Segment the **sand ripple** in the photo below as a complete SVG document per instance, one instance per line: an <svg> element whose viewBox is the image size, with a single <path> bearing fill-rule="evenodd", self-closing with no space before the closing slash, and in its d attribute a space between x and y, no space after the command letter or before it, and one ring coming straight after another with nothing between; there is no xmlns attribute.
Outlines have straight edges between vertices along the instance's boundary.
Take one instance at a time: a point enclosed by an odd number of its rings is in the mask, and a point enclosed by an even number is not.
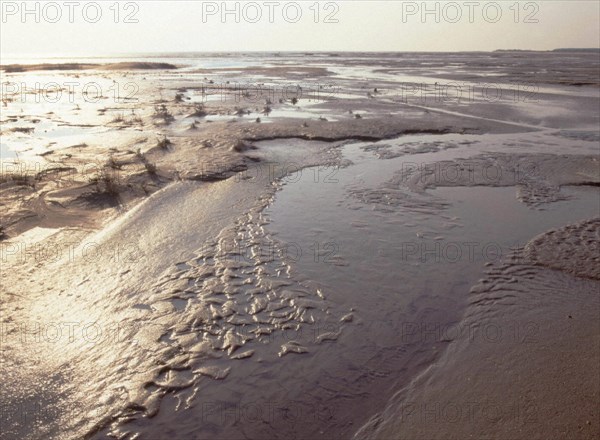
<svg viewBox="0 0 600 440"><path fill-rule="evenodd" d="M600 280L600 217L549 231L536 237L527 244L525 251L527 257L537 264L551 268L561 270L582 277Z"/></svg>

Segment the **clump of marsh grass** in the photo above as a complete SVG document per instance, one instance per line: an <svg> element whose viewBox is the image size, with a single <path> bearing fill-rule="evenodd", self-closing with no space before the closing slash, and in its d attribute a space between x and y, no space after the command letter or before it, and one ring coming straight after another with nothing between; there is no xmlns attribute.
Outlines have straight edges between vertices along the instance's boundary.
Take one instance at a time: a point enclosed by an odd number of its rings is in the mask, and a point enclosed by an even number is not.
<svg viewBox="0 0 600 440"><path fill-rule="evenodd" d="M115 115L114 113L113 119L109 122L114 123L121 123L125 122L125 117L123 113L116 113Z"/></svg>
<svg viewBox="0 0 600 440"><path fill-rule="evenodd" d="M167 124L171 122L175 119L168 109L165 104L160 104L162 105L155 106L154 113L154 117L157 119L161 119Z"/></svg>
<svg viewBox="0 0 600 440"><path fill-rule="evenodd" d="M188 117L196 117L201 118L207 116L208 114L205 109L204 105L200 103L195 105L194 104L193 111Z"/></svg>
<svg viewBox="0 0 600 440"><path fill-rule="evenodd" d="M120 163L111 155L108 160L106 166L111 169L115 170L119 170L122 169L122 164Z"/></svg>
<svg viewBox="0 0 600 440"><path fill-rule="evenodd" d="M150 162L147 158L141 151L142 150L138 148L136 152L136 157L141 161L149 175L155 176L156 175L158 170L156 164L152 162Z"/></svg>
<svg viewBox="0 0 600 440"><path fill-rule="evenodd" d="M96 193L108 195L112 197L116 197L120 194L120 189L117 177L106 168L101 168L96 174L89 179L90 183L94 184L96 187Z"/></svg>
<svg viewBox="0 0 600 440"><path fill-rule="evenodd" d="M158 139L157 143L157 147L163 150L168 150L169 146L173 145L172 144L172 142L165 136L163 137Z"/></svg>
<svg viewBox="0 0 600 440"><path fill-rule="evenodd" d="M136 113L134 109L132 109L131 114L129 117L128 123L133 124L143 125L143 121L141 117L138 115Z"/></svg>
<svg viewBox="0 0 600 440"><path fill-rule="evenodd" d="M143 163L149 175L155 176L157 173L157 168L156 164L148 161L147 161Z"/></svg>
<svg viewBox="0 0 600 440"><path fill-rule="evenodd" d="M37 181L41 180L41 175L32 175L24 171L16 171L10 172L0 173L0 183L12 183L19 186L27 186L35 190Z"/></svg>

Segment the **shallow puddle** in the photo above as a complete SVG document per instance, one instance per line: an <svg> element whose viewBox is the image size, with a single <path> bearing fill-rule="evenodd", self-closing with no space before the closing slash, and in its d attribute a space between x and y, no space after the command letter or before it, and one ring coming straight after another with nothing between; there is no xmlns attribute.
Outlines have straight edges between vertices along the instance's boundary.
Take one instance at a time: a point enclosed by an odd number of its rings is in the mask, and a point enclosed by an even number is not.
<svg viewBox="0 0 600 440"><path fill-rule="evenodd" d="M482 276L487 266L498 263L515 248L523 246L533 237L549 229L600 215L600 201L597 187L568 187L560 189L566 200L544 205L542 209L532 209L516 199L516 187L455 187L434 189L414 196L422 200L414 210L408 205L386 207L385 203L366 203L353 197L354 188L378 188L406 163L426 155L409 155L382 161L360 143L344 147L344 157L354 163L346 168L318 167L305 169L289 177L274 202L265 212L270 222L267 228L284 246L299 272L325 287L329 300L348 311L355 325L344 329L342 336L321 356L324 367L335 371L338 377L351 378L357 369L365 375L353 385L353 391L362 395L362 401L379 407L393 388L405 386L412 377L436 359L445 346L444 329L458 323L466 306L470 287ZM406 143L459 142L467 137L442 135L438 136L406 136ZM444 156L464 156L470 146L466 143L454 149L442 152ZM332 401L334 413L348 415L354 412ZM380 377L366 380L376 358ZM345 357L351 352L355 363L351 369ZM435 157L440 159L440 153L427 153Z"/></svg>

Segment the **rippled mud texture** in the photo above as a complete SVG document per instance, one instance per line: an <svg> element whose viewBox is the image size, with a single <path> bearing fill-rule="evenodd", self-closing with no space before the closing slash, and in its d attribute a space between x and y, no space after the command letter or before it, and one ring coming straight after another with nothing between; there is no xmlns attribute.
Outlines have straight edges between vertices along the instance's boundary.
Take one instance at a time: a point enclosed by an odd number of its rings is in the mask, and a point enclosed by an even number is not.
<svg viewBox="0 0 600 440"><path fill-rule="evenodd" d="M355 435L354 439L382 439L397 438L424 439L505 438L570 438L593 439L600 434L598 405L600 385L597 366L600 361L600 337L598 281L573 276L567 273L536 266L520 248L503 262L490 269L485 277L470 290L468 307L462 321L447 332L452 341L442 359L427 369L409 385L397 393L383 412L376 416ZM564 267L568 269L570 265L564 260Z"/></svg>
<svg viewBox="0 0 600 440"><path fill-rule="evenodd" d="M302 326L328 322L329 312L337 319L318 288L301 284L281 258L279 247L264 233L260 212L276 190L271 180L282 176L282 166L272 174L249 172L249 176L214 182L180 182L152 195L143 203L97 234L70 229L50 229L44 234L36 227L22 235L20 242L10 238L6 243L8 261L14 269L10 291L2 296L3 324L9 335L3 342L3 358L12 360L1 365L15 379L0 395L1 403L12 410L4 421L3 430L16 436L24 435L75 438L98 432L99 438L130 420L156 415L165 394L193 392L204 380L222 380L237 371L226 364L231 360L256 362L312 352L314 346L332 340L332 336L318 329L302 332ZM26 346L30 360L40 355L65 363L64 373L54 378L47 399L39 388L43 376L32 370L13 371L21 349ZM21 324L33 326L61 325L66 322L79 323L73 344L63 338L48 341L39 334L22 340ZM56 423L39 426L31 425L36 419L22 419L23 412L37 414L36 402L47 402L49 417ZM319 149L298 151L297 164L319 162L327 156ZM99 325L103 338L91 341L80 336L81 325ZM22 243L49 250L50 255L13 252ZM92 256L81 258L81 248L91 244L95 250ZM52 251L64 250L64 243L75 243L68 254L58 252L58 261ZM90 382L88 376L94 371L105 379ZM46 360L38 363L38 368L55 368ZM23 380L35 386L18 391ZM40 275L40 285L29 275L33 271ZM18 404L20 395L32 397ZM248 210L246 215L239 217L240 209ZM236 191L243 184L245 192ZM194 243L202 244L196 251ZM260 346L249 347L253 341ZM192 394L181 397L193 399Z"/></svg>
<svg viewBox="0 0 600 440"><path fill-rule="evenodd" d="M234 227L224 230L213 245L208 244L189 260L179 262L168 270L157 281L151 303L137 304L136 307L147 311L144 324L166 329L159 337L159 345L163 346L158 363L163 365L156 372L156 376L144 385L145 390L131 403L113 427L115 436L128 431L128 425L157 415L163 397L168 394L177 399L182 410L193 407L193 397L202 392L203 380L224 380L232 369L244 368L245 360L250 358L258 360L307 353L316 345L338 337L327 332L310 339L310 326L318 322L321 327L327 322L336 323L340 318L331 313L331 306L321 290L306 286L292 278L291 268L283 256L284 251L264 231L258 210L239 219Z"/></svg>
<svg viewBox="0 0 600 440"><path fill-rule="evenodd" d="M2 71L0 81L95 82L105 91L96 101L77 96L52 104L34 89L3 95L0 198L2 376L7 378L0 392L2 435L8 438L349 438L359 430L358 438L547 438L596 437L598 341L597 271L592 264L599 237L593 202L598 183L598 61L584 53L497 53L487 54L254 54L165 57L154 65L137 60L72 61L61 66L23 66ZM481 257L455 263L403 259L402 246L490 240L490 233L504 245L542 233L510 259L491 263ZM502 408L501 419L465 415L457 422L446 413L430 420L402 402L467 404L491 399ZM477 88L494 77L503 98L490 101L476 91L468 100L432 100L444 79ZM432 341L404 333L404 324L443 325L461 318L462 325L475 329L475 339L449 334ZM479 223L496 224L495 212L524 220L491 231ZM321 166L340 181L307 186ZM338 243L340 252L328 257L329 248L310 249L315 237ZM309 261L292 258L289 246L297 236ZM258 406L264 413L239 415L239 408ZM515 92L527 80L537 81L523 96ZM305 168L304 181L295 188L293 176ZM497 326L512 339L493 340ZM79 323L71 341L65 324ZM275 92L256 98L257 87ZM102 328L102 339L94 339L94 325ZM43 250L63 250L56 259ZM530 65L545 65L544 72L535 72ZM295 101L281 91L295 89ZM513 186L522 205L510 197Z"/></svg>
<svg viewBox="0 0 600 440"><path fill-rule="evenodd" d="M351 194L363 202L383 206L387 209L401 209L426 210L436 207L443 210L445 202L433 198L427 194L426 190L439 187L465 187L480 186L499 187L512 186L516 187L516 196L521 202L533 208L543 209L545 204L568 199L569 196L561 192L561 187L572 185L598 186L600 182L600 161L597 156L580 155L488 153L467 158L422 164L408 160L393 177L379 188L352 189ZM381 158L381 148L377 148L378 154ZM451 144L445 148L453 148ZM396 157L406 155L402 153Z"/></svg>
<svg viewBox="0 0 600 440"><path fill-rule="evenodd" d="M525 249L525 255L532 261L542 266L564 271L577 276L600 280L600 217L591 220L549 231L533 239Z"/></svg>
<svg viewBox="0 0 600 440"><path fill-rule="evenodd" d="M297 138L318 141L334 142L339 140L366 139L378 140L404 133L419 133L515 130L509 126L491 123L479 126L452 116L444 116L434 121L374 119L370 120L329 122L315 121L305 125L300 121L282 121L270 124L253 124L215 122L204 125L201 130L181 131L166 128L151 136L146 133L155 129L153 115L140 120L140 126L132 129L126 127L118 137L108 132L106 139L115 145L108 150L98 136L90 136L88 143L49 150L49 154L33 159L4 163L0 190L5 206L0 219L7 236L15 236L35 226L48 227L77 224L80 218L111 219L120 210L129 208L150 194L178 179L208 181L222 180L248 168L254 162L248 156L255 142L271 139L286 139ZM193 111L193 106L178 106L178 111L183 114Z"/></svg>

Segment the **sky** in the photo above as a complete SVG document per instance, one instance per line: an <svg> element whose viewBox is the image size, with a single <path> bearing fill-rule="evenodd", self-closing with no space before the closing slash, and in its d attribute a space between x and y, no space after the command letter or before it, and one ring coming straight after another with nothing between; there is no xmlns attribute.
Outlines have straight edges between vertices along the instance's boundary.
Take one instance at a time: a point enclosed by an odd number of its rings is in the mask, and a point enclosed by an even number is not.
<svg viewBox="0 0 600 440"><path fill-rule="evenodd" d="M63 55L79 55L96 56L105 54L146 52L229 51L489 51L499 49L523 49L546 50L563 47L600 47L600 1L455 1L359 1L355 0L331 1L230 1L155 1L41 2L1 1L0 56Z"/></svg>

